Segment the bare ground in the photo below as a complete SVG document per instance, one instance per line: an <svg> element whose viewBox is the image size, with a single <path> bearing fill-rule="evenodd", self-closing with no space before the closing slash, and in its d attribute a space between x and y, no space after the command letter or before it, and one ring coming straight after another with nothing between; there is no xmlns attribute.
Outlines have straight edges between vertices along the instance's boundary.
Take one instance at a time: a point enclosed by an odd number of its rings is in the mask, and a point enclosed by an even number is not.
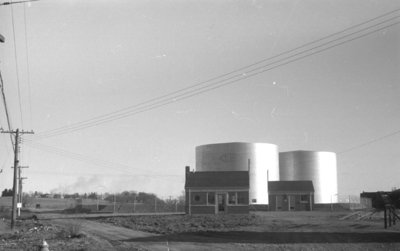
<svg viewBox="0 0 400 251"><path fill-rule="evenodd" d="M148 231L160 234L156 236L124 240L125 244L129 242L148 250L271 250L400 250L400 231L399 224L387 230L383 230L383 222L379 215L365 221L355 219L339 220L349 212L342 213L322 212L266 212L247 215L197 216L165 216L161 218L157 216L114 218L100 219L99 221L128 228Z"/></svg>
<svg viewBox="0 0 400 251"><path fill-rule="evenodd" d="M173 215L114 217L94 220L78 219L26 220L19 223L18 232L14 233L6 232L8 226L0 225L0 250L37 250L42 239L46 239L52 251L57 250L400 250L400 223L385 231L380 214L372 218L361 221L354 217L341 220L346 213L322 212L266 212L247 215L198 216Z"/></svg>

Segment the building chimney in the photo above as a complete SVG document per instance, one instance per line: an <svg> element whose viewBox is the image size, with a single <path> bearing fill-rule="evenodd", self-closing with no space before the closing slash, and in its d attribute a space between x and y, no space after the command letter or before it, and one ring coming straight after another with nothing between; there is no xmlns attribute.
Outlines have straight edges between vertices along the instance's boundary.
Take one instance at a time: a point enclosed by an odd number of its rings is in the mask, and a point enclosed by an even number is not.
<svg viewBox="0 0 400 251"><path fill-rule="evenodd" d="M187 178L190 172L190 166L186 166L185 169L185 174L186 178Z"/></svg>

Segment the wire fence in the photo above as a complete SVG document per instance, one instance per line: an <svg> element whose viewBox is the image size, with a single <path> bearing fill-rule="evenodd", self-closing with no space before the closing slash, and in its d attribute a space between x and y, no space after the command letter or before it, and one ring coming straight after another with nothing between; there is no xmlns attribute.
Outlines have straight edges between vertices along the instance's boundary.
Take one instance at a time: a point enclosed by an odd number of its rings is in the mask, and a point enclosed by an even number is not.
<svg viewBox="0 0 400 251"><path fill-rule="evenodd" d="M352 195L338 194L337 197L337 203L341 205L344 208L352 210L365 209L372 208L372 203L371 199L367 198L361 198L360 195Z"/></svg>
<svg viewBox="0 0 400 251"><path fill-rule="evenodd" d="M101 199L75 199L69 198L65 199L59 198L39 198L32 197L24 199L22 207L23 209L37 211L63 211L66 213L160 213L185 212L185 202L177 199L172 199L162 200L158 198L155 198L151 200L142 201L138 200L130 201L117 200L113 201ZM12 197L0 197L0 207L4 209L11 209Z"/></svg>
<svg viewBox="0 0 400 251"><path fill-rule="evenodd" d="M98 199L84 199L80 198L76 199L70 198L65 199L59 198L46 198L26 197L23 201L23 209L42 211L50 210L61 211L65 211L65 213L162 213L185 212L185 204L184 200L172 199L163 200L156 197L145 200L124 200L120 198ZM372 201L368 198L362 198L358 195L351 195L337 194L333 199L333 203L326 205L326 208L331 209L340 208L354 210L372 208ZM0 197L0 207L4 210L11 207L12 197Z"/></svg>
<svg viewBox="0 0 400 251"><path fill-rule="evenodd" d="M130 202L117 201L113 202L102 200L97 201L89 200L84 200L81 202L78 201L77 208L82 208L82 210L90 210L90 212L107 213L152 213L179 212L183 212L185 209L185 203L175 200L168 201L156 200L152 202L142 202L138 201Z"/></svg>

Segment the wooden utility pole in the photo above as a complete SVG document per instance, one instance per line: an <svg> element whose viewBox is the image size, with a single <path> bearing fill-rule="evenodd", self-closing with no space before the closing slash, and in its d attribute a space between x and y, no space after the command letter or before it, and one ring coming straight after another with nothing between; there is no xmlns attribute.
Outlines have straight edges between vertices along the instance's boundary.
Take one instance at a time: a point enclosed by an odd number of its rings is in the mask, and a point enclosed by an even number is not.
<svg viewBox="0 0 400 251"><path fill-rule="evenodd" d="M17 198L16 194L17 188L17 168L19 164L18 154L19 152L19 130L18 128L15 132L15 137L14 156L14 166L13 185L13 196L12 205L11 224L11 228L14 229L16 218L15 209L16 211ZM11 132L10 132L8 133L13 133Z"/></svg>
<svg viewBox="0 0 400 251"><path fill-rule="evenodd" d="M23 179L27 179L26 177L22 177L21 170L23 168L30 168L27 166L18 166L18 180L19 184L18 193L18 199L17 203L18 217L20 216L20 212L22 207L23 193L23 183Z"/></svg>
<svg viewBox="0 0 400 251"><path fill-rule="evenodd" d="M14 164L13 169L14 167L13 184L13 198L12 203L11 224L11 229L14 229L15 225L16 218L17 198L17 190L18 178L17 180L18 174L19 161L18 154L20 149L19 148L20 134L33 134L33 131L28 132L26 131L19 131L19 129L18 129L14 131L7 131L1 130L1 133L6 133L15 134L14 158Z"/></svg>

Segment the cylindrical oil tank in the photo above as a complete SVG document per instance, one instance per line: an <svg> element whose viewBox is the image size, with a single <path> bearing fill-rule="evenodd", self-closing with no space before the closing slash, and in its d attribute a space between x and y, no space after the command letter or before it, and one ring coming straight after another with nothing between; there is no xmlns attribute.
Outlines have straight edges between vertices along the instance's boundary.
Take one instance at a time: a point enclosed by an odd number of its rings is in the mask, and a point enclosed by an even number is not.
<svg viewBox="0 0 400 251"><path fill-rule="evenodd" d="M332 152L306 151L291 151L289 152L283 152L279 154L279 166L280 174L279 176L281 181L310 180L313 182L314 190L314 199L315 203L337 203L337 163L336 154Z"/></svg>
<svg viewBox="0 0 400 251"><path fill-rule="evenodd" d="M256 204L263 205L268 204L268 180L273 181L279 181L279 162L278 148L276 145L265 143L255 143L233 142L231 143L209 144L196 147L196 172L209 171L249 171L249 200L250 204Z"/></svg>

